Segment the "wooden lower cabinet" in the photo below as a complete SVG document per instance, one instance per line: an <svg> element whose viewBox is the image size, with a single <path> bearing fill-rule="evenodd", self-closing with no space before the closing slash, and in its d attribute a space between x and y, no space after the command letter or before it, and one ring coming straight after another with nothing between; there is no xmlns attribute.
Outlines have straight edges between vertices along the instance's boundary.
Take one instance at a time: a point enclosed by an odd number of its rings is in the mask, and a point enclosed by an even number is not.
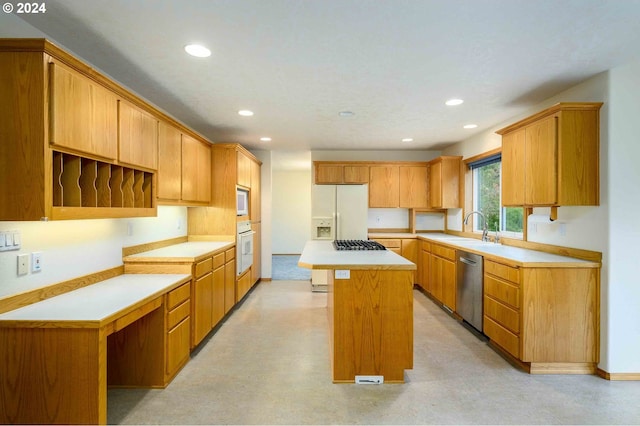
<svg viewBox="0 0 640 426"><path fill-rule="evenodd" d="M224 292L224 308L225 314L228 313L232 309L236 302L236 265L235 258L236 252L235 248L225 250L225 259Z"/></svg>
<svg viewBox="0 0 640 426"><path fill-rule="evenodd" d="M248 292L251 288L253 283L252 282L252 276L251 271L252 267L251 267L246 271L237 279L236 292L236 303L240 301Z"/></svg>
<svg viewBox="0 0 640 426"><path fill-rule="evenodd" d="M518 267L484 259L484 332L498 349L513 357L531 374L595 374L599 358L599 268L561 267Z"/></svg>
<svg viewBox="0 0 640 426"><path fill-rule="evenodd" d="M215 327L224 316L226 312L225 311L225 257L224 253L219 253L213 257L213 272L212 299L211 322L212 328Z"/></svg>
<svg viewBox="0 0 640 426"><path fill-rule="evenodd" d="M431 292L430 280L430 276L431 252L431 243L426 241L420 241L420 246L418 262L418 273L419 277L417 281L417 284L426 291Z"/></svg>
<svg viewBox="0 0 640 426"><path fill-rule="evenodd" d="M165 304L167 328L166 348L165 383L168 383L189 360L191 339L191 303L190 299L191 291L191 284L187 283L167 294Z"/></svg>
<svg viewBox="0 0 640 426"><path fill-rule="evenodd" d="M452 311L456 311L456 250L449 247L443 246L435 243L431 243L431 251L429 256L429 275L428 290L432 296Z"/></svg>

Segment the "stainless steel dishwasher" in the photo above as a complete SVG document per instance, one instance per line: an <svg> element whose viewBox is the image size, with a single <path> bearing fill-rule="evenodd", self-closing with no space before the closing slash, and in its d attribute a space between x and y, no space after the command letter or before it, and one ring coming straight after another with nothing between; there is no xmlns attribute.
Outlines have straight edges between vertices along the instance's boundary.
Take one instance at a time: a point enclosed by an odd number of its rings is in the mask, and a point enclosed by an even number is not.
<svg viewBox="0 0 640 426"><path fill-rule="evenodd" d="M457 254L458 259L457 264L456 308L457 313L468 323L477 330L482 332L483 328L483 256L459 250L458 249Z"/></svg>

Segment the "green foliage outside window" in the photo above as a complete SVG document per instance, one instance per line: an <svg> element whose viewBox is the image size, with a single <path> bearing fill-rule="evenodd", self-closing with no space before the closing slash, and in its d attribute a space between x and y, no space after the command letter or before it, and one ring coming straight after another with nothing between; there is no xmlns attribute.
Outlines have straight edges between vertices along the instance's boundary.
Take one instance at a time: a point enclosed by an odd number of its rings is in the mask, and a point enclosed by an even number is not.
<svg viewBox="0 0 640 426"><path fill-rule="evenodd" d="M523 208L506 207L503 212L500 204L501 180L500 176L501 168L501 164L497 162L476 169L476 188L477 192L476 209L482 212L486 218L489 231L503 231L517 232L521 233L523 230ZM476 222L476 229L482 229L481 219L479 217ZM504 226L501 227L501 216L505 221Z"/></svg>

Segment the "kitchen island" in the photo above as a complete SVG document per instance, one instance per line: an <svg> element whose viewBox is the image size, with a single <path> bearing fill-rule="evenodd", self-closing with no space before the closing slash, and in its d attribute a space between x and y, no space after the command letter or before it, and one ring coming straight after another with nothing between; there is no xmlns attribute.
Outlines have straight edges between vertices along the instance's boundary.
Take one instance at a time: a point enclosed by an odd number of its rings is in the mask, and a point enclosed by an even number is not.
<svg viewBox="0 0 640 426"><path fill-rule="evenodd" d="M413 288L415 264L391 251L336 251L331 241L308 241L305 246L299 261L299 266L311 269L326 270L328 275L327 309L328 313L332 372L333 383L354 383L358 376L376 376L374 380L380 379L387 383L404 383L404 369L413 369Z"/></svg>

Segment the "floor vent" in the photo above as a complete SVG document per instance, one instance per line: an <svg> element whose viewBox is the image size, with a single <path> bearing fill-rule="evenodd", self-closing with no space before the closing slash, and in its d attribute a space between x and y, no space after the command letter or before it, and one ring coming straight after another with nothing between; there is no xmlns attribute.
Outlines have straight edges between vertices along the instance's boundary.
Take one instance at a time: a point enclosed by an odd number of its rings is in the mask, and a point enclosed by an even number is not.
<svg viewBox="0 0 640 426"><path fill-rule="evenodd" d="M358 384L383 384L384 382L384 376L374 376L356 375L355 378L355 383Z"/></svg>

